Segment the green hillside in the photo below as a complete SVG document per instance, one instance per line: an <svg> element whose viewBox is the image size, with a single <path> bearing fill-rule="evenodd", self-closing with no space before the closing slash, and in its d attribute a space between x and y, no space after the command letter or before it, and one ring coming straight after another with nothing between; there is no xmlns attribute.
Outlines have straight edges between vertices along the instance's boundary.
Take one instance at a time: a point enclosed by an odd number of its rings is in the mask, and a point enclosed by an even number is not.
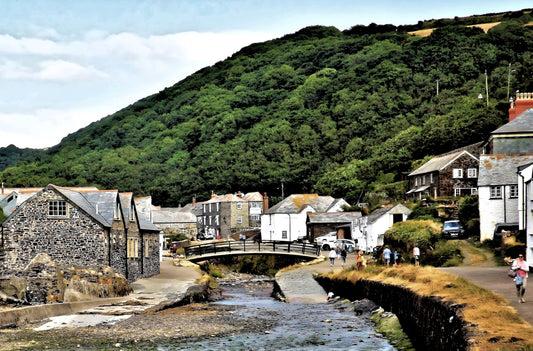
<svg viewBox="0 0 533 351"><path fill-rule="evenodd" d="M1 177L7 186L41 186L51 183L64 186L93 185L133 192L137 195L152 195L155 204L172 206L189 202L195 194L199 200L206 200L211 192L260 191L275 197L281 195L280 184L284 179L285 193L317 192L342 197L353 202L378 183L389 183L399 179L399 174L410 170L414 161L480 141L507 119L507 91L533 91L533 28L525 25L533 21L528 11L480 16L481 20L496 19L502 22L485 33L479 28L464 26L472 23L466 19L431 22L442 25L426 37L412 36L407 31L426 28L427 24L399 27L384 25L357 26L343 32L331 27L310 27L278 39L249 46L224 61L199 71L173 86L137 102L67 137L38 161L30 160L2 171ZM489 107L485 95L485 70L488 75Z"/></svg>

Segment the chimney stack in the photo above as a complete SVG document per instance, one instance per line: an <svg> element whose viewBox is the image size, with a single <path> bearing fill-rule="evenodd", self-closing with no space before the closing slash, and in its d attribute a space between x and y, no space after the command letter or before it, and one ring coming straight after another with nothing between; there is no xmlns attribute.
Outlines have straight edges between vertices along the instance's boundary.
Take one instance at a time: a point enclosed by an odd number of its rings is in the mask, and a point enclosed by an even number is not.
<svg viewBox="0 0 533 351"><path fill-rule="evenodd" d="M263 213L264 213L268 210L269 206L269 199L266 192L264 192L263 199Z"/></svg>
<svg viewBox="0 0 533 351"><path fill-rule="evenodd" d="M192 206L194 207L196 204L196 198L194 195L192 198Z"/></svg>
<svg viewBox="0 0 533 351"><path fill-rule="evenodd" d="M533 107L533 93L516 93L515 99L510 98L509 121L514 120L517 116L529 109Z"/></svg>
<svg viewBox="0 0 533 351"><path fill-rule="evenodd" d="M211 199L217 198L216 197L217 195L213 192L215 191L212 191L211 195Z"/></svg>

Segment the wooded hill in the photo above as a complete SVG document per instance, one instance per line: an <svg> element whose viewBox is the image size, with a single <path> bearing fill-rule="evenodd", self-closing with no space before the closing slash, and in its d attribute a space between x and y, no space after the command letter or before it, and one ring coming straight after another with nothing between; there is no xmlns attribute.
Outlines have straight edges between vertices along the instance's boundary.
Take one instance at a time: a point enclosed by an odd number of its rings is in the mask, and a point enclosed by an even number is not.
<svg viewBox="0 0 533 351"><path fill-rule="evenodd" d="M189 203L195 194L199 201L208 199L212 190L218 193L257 191L266 192L272 197L280 197L282 179L286 194L316 192L345 198L349 202L363 200L362 194L376 189L389 196L401 196L401 187L383 186L399 179L399 175L412 169L417 160L480 141L507 120L508 91L533 91L533 28L527 25L533 21L530 10L461 19L430 21L437 28L427 37L409 35L408 31L426 28L427 22L401 27L386 25L356 26L343 32L333 27L309 27L276 40L250 45L227 59L197 72L171 87L137 102L64 138L60 144L3 171L0 175L6 186L42 186L51 183L62 186L93 185L133 192L137 195L152 195L154 203L165 206ZM480 22L497 21L502 22L485 33L480 28L468 27L477 18ZM488 106L485 91L486 77L489 91Z"/></svg>

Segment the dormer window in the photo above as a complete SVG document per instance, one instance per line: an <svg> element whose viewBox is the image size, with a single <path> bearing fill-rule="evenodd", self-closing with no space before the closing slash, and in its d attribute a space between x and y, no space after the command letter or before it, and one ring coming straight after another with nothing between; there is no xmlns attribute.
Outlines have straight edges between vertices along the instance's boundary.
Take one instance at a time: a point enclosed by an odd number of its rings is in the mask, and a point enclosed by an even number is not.
<svg viewBox="0 0 533 351"><path fill-rule="evenodd" d="M67 217L67 202L64 200L50 200L49 203L49 210L48 214L49 216L60 217Z"/></svg>

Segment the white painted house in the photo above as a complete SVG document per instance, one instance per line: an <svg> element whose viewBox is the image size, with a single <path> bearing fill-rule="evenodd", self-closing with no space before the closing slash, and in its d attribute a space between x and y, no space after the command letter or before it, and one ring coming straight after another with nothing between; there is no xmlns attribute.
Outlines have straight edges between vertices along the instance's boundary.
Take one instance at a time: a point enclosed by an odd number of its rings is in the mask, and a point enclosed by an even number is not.
<svg viewBox="0 0 533 351"><path fill-rule="evenodd" d="M406 221L412 210L401 204L398 204L394 206L379 208L371 213L367 216L361 218L358 224L354 229L355 234L354 237L358 238L359 248L360 249L366 252L371 252L377 246L382 246L385 232L392 227L394 223Z"/></svg>
<svg viewBox="0 0 533 351"><path fill-rule="evenodd" d="M492 132L486 144L484 154L480 156L478 186L480 221L480 241L493 239L495 232L502 228L513 228L518 230L518 222L519 186L517 177L518 167L533 162L533 110L529 109L515 117L511 109L509 122ZM526 95L524 101L533 103L533 96ZM517 100L517 104L523 100Z"/></svg>
<svg viewBox="0 0 533 351"><path fill-rule="evenodd" d="M267 210L261 217L261 240L266 241L270 240L277 241L294 241L301 237L307 236L307 214L311 212L338 212L342 211L343 207L349 205L344 199L336 199L330 196L320 196L317 194L294 194L286 198L279 203Z"/></svg>
<svg viewBox="0 0 533 351"><path fill-rule="evenodd" d="M526 235L526 261L531 262L533 259L533 162L519 168L518 178L519 192L518 204L519 222L519 229L525 231Z"/></svg>

